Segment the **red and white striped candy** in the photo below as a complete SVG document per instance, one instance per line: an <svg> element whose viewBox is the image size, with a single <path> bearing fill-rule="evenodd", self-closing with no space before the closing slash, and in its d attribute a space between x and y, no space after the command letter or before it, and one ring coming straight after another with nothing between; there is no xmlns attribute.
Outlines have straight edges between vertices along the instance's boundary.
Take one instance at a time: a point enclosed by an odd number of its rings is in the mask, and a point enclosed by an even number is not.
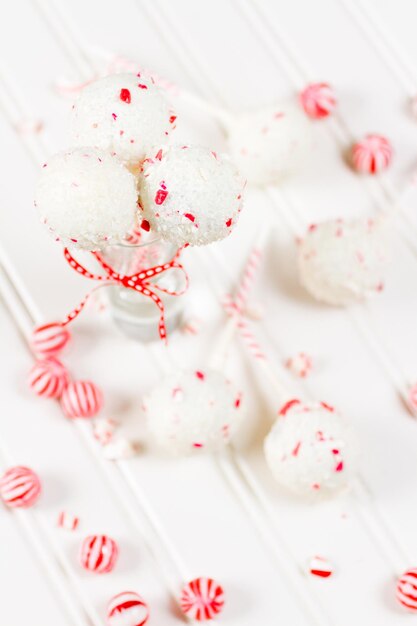
<svg viewBox="0 0 417 626"><path fill-rule="evenodd" d="M31 389L37 396L52 398L60 398L69 381L69 375L65 366L57 359L53 357L37 361L32 368L30 372L28 382Z"/></svg>
<svg viewBox="0 0 417 626"><path fill-rule="evenodd" d="M147 623L149 616L149 610L147 605L140 595L135 592L123 592L113 597L109 603L107 610L107 622L109 626L143 626Z"/></svg>
<svg viewBox="0 0 417 626"><path fill-rule="evenodd" d="M396 596L401 605L411 611L417 611L417 568L412 568L403 573L400 577L397 582Z"/></svg>
<svg viewBox="0 0 417 626"><path fill-rule="evenodd" d="M300 100L306 114L313 119L319 119L329 116L335 108L337 102L332 87L326 83L314 83L307 86L300 94Z"/></svg>
<svg viewBox="0 0 417 626"><path fill-rule="evenodd" d="M314 556L311 560L309 564L309 571L312 575L323 578L329 578L333 573L333 568L327 559L319 556Z"/></svg>
<svg viewBox="0 0 417 626"><path fill-rule="evenodd" d="M80 552L80 561L82 566L89 571L101 574L111 572L115 565L119 552L117 544L114 540L107 536L103 535L93 535L85 538L82 544Z"/></svg>
<svg viewBox="0 0 417 626"><path fill-rule="evenodd" d="M61 528L71 531L75 531L77 529L79 522L79 518L74 515L64 511L61 511L58 516L57 525Z"/></svg>
<svg viewBox="0 0 417 626"><path fill-rule="evenodd" d="M368 134L364 139L353 145L351 157L353 166L355 170L362 173L375 174L387 168L391 163L393 152L392 147L388 139L380 135L374 134Z"/></svg>
<svg viewBox="0 0 417 626"><path fill-rule="evenodd" d="M70 418L90 418L95 416L101 410L103 403L103 398L101 390L92 382L88 381L70 381L61 396L61 406L66 416Z"/></svg>
<svg viewBox="0 0 417 626"><path fill-rule="evenodd" d="M220 613L224 605L224 593L223 588L212 579L201 577L193 580L186 584L182 590L180 598L180 605L182 610L187 617L199 621L204 621L213 619L216 615Z"/></svg>
<svg viewBox="0 0 417 626"><path fill-rule="evenodd" d="M67 328L58 322L43 325L36 328L33 332L30 342L30 346L32 350L36 355L45 357L54 356L61 352L68 342L71 335Z"/></svg>
<svg viewBox="0 0 417 626"><path fill-rule="evenodd" d="M33 470L23 466L16 466L7 470L0 480L0 495L6 505L12 508L27 508L33 506L38 499L41 492L41 484L39 478Z"/></svg>

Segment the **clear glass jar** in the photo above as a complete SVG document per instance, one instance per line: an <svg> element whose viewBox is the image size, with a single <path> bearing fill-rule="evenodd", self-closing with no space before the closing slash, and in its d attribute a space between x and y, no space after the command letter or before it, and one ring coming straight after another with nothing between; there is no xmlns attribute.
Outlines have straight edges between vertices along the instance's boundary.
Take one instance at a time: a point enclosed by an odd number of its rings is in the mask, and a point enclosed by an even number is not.
<svg viewBox="0 0 417 626"><path fill-rule="evenodd" d="M159 340L159 332L158 327L160 316L160 310L152 299L132 289L116 285L106 288L108 301L113 319L116 324L127 336L142 342L148 342ZM150 268L170 262L177 252L177 248L173 245L149 234L148 241L146 233L141 238L141 243L135 244L126 243L109 246L101 254L102 258L120 275L133 275ZM178 327L182 321L183 307L183 298L179 296L168 295L155 288L157 294L163 302L165 311L165 322L168 335ZM155 285L172 292L182 293L186 287L186 279L184 273L176 268L171 268L154 277L149 280L149 286Z"/></svg>

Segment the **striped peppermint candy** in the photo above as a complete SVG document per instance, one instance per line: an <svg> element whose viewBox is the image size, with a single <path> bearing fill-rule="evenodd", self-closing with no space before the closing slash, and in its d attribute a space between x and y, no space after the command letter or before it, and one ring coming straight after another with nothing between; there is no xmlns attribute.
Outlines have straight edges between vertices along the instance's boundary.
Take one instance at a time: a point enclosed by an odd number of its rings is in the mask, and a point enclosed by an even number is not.
<svg viewBox="0 0 417 626"><path fill-rule="evenodd" d="M392 147L388 139L380 135L374 134L367 134L364 139L353 145L351 156L353 168L360 173L376 174L386 169L391 163L393 152Z"/></svg>
<svg viewBox="0 0 417 626"><path fill-rule="evenodd" d="M31 389L37 396L52 398L60 398L69 381L69 375L67 369L59 360L54 357L50 357L45 359L40 360L35 363L30 372L28 382Z"/></svg>
<svg viewBox="0 0 417 626"><path fill-rule="evenodd" d="M88 381L70 381L64 390L61 397L61 406L66 416L70 418L90 418L95 416L101 410L103 403L103 398L101 390L92 382Z"/></svg>
<svg viewBox="0 0 417 626"><path fill-rule="evenodd" d="M329 116L335 108L337 102L332 87L326 83L314 83L307 86L300 94L300 100L306 114L313 119L320 119Z"/></svg>
<svg viewBox="0 0 417 626"><path fill-rule="evenodd" d="M102 535L93 535L85 538L82 544L80 552L80 561L82 566L86 569L92 572L101 574L111 572L114 567L118 557L119 550L116 542L108 536Z"/></svg>
<svg viewBox="0 0 417 626"><path fill-rule="evenodd" d="M11 508L28 508L34 505L40 496L41 490L41 484L39 478L33 470L23 466L16 466L7 470L0 480L0 495L6 505Z"/></svg>
<svg viewBox="0 0 417 626"><path fill-rule="evenodd" d="M141 596L135 592L128 591L118 594L111 599L107 608L107 622L109 626L144 626L147 622L149 618L149 611L148 606Z"/></svg>
<svg viewBox="0 0 417 626"><path fill-rule="evenodd" d="M59 322L54 322L37 327L33 332L30 342L30 347L35 354L43 357L54 356L61 352L70 339L70 333L66 327Z"/></svg>
<svg viewBox="0 0 417 626"><path fill-rule="evenodd" d="M410 611L417 612L417 568L412 568L403 573L400 577L397 582L396 597L400 604Z"/></svg>
<svg viewBox="0 0 417 626"><path fill-rule="evenodd" d="M224 593L223 588L212 579L202 577L193 580L186 584L182 590L180 598L180 605L182 610L187 617L199 621L204 621L213 619L216 615L220 613L224 605Z"/></svg>

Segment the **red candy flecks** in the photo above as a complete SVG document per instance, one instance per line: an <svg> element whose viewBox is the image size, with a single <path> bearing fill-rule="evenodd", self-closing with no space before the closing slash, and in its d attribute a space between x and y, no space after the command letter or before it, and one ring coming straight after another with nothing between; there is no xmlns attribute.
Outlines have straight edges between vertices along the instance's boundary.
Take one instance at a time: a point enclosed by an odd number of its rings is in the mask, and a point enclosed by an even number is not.
<svg viewBox="0 0 417 626"><path fill-rule="evenodd" d="M131 94L129 90L125 88L122 88L120 92L120 100L128 104L132 103L131 102Z"/></svg>
<svg viewBox="0 0 417 626"><path fill-rule="evenodd" d="M207 621L212 619L222 611L224 604L224 593L223 588L212 579L202 577L193 580L186 584L182 590L180 598L180 606L185 615L190 619L194 619L198 621Z"/></svg>
<svg viewBox="0 0 417 626"><path fill-rule="evenodd" d="M162 181L160 184L160 188L157 192L154 200L156 205L162 205L163 203L166 199L168 195L168 191L167 191L165 183Z"/></svg>

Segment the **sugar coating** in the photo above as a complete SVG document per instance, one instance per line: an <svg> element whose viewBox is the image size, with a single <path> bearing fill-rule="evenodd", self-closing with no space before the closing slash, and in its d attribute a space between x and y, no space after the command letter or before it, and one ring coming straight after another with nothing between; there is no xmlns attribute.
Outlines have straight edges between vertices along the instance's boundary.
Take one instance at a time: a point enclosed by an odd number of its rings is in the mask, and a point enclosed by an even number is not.
<svg viewBox="0 0 417 626"><path fill-rule="evenodd" d="M50 158L44 165L37 183L35 193L35 204L42 220L54 236L66 246L90 250L98 250L112 243L119 242L134 226L137 213L137 191L135 178L116 157L97 149L89 148L78 148L73 150L59 153Z"/></svg>
<svg viewBox="0 0 417 626"><path fill-rule="evenodd" d="M187 243L191 245L204 245L223 239L229 235L235 226L242 207L242 196L245 183L235 167L228 159L202 147L170 146L153 152L152 157L145 160L139 185L140 193L140 201L144 219L149 222L152 229L160 234L162 238L180 246Z"/></svg>
<svg viewBox="0 0 417 626"><path fill-rule="evenodd" d="M329 496L339 492L347 487L355 470L356 460L356 450L353 437L348 424L330 407L323 403L304 404L297 401L282 411L264 442L264 449L267 463L276 481L283 487L301 496L307 496L311 494Z"/></svg>
<svg viewBox="0 0 417 626"><path fill-rule="evenodd" d="M311 149L312 142L310 122L300 106L293 103L283 103L251 111L238 116L230 126L228 140L229 148L232 159L249 183L261 186L275 183L296 172L302 165Z"/></svg>
<svg viewBox="0 0 417 626"><path fill-rule="evenodd" d="M198 451L211 451L220 449L229 443L241 425L243 418L241 395L221 373L213 370L198 370L194 371L175 372L159 383L145 400L145 405L148 427L154 441L161 448L173 454L181 454L185 455Z"/></svg>
<svg viewBox="0 0 417 626"><path fill-rule="evenodd" d="M93 82L84 88L73 106L70 123L72 140L75 145L91 145L115 154L123 161L133 165L141 161L153 146L165 142L175 126L176 117L161 90L153 84L152 78L139 74L122 73L110 75Z"/></svg>
<svg viewBox="0 0 417 626"><path fill-rule="evenodd" d="M332 305L343 306L351 304L383 289L386 267L389 257L389 244L383 220L361 219L346 221L340 219L327 221L310 227L299 247L298 262L300 281L310 294L318 300Z"/></svg>

